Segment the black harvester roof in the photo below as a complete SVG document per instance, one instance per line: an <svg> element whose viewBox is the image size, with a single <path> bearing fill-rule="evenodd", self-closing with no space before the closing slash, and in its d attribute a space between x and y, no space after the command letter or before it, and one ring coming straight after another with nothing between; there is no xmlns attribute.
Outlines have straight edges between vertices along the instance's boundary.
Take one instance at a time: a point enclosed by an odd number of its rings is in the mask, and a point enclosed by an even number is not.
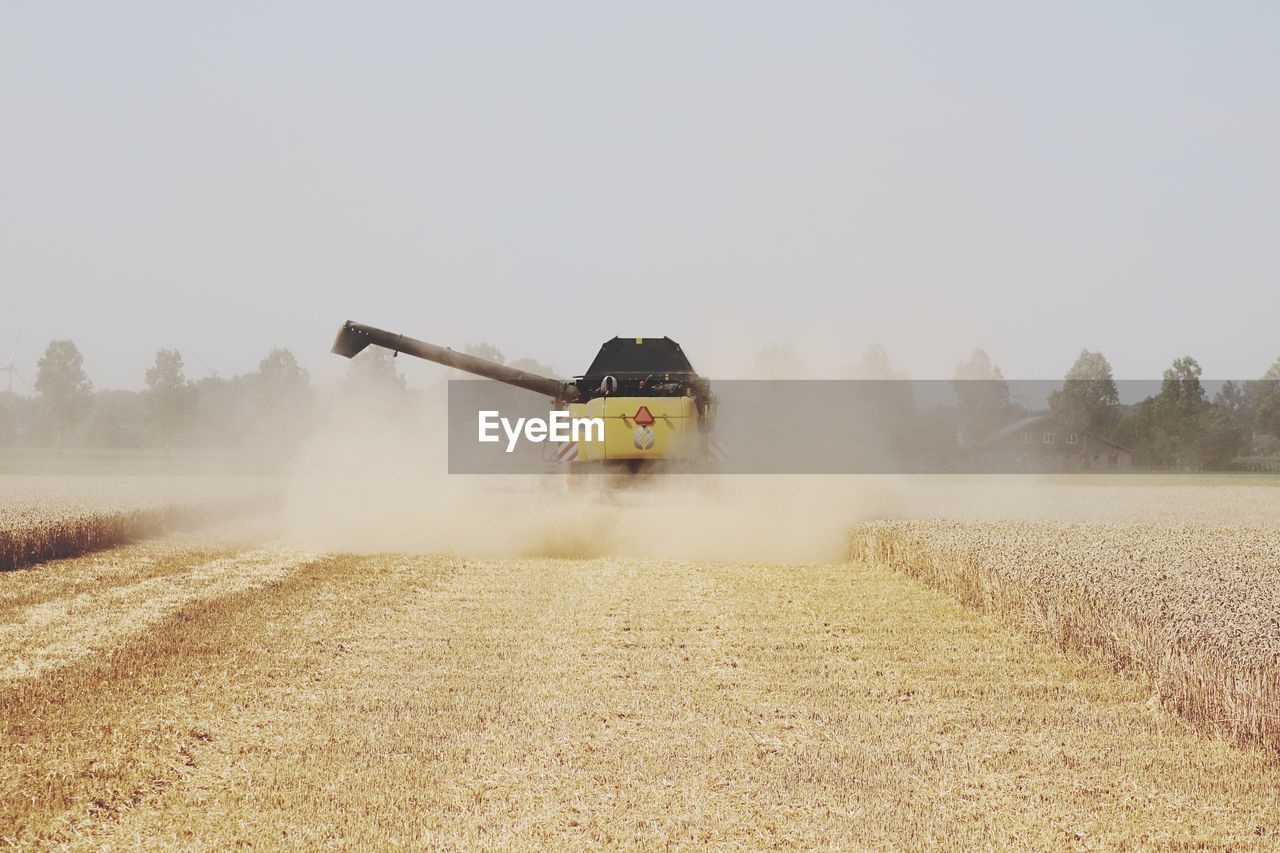
<svg viewBox="0 0 1280 853"><path fill-rule="evenodd" d="M629 338L615 337L603 344L583 377L602 377L606 375L633 374L693 374L694 370L679 344L667 337L655 338Z"/></svg>
<svg viewBox="0 0 1280 853"><path fill-rule="evenodd" d="M702 404L710 399L709 384L697 374L679 344L667 337L655 338L630 338L616 337L604 343L586 373L575 380L581 399L586 400L605 393L644 396L684 396L691 393Z"/></svg>

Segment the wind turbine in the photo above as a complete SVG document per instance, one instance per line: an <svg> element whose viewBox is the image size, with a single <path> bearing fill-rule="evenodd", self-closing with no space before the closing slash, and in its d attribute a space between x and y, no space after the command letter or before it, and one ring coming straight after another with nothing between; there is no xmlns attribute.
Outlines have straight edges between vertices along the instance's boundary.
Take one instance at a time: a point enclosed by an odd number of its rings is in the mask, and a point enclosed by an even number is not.
<svg viewBox="0 0 1280 853"><path fill-rule="evenodd" d="M13 379L15 374L27 388L32 389L30 384L15 366L16 353L23 333L19 332L16 339L10 358L7 363L0 369L8 374L8 392L13 394Z"/></svg>
<svg viewBox="0 0 1280 853"><path fill-rule="evenodd" d="M196 358L206 370L212 379L220 379L219 374L229 368L225 366L216 368L212 367L197 354L194 354Z"/></svg>

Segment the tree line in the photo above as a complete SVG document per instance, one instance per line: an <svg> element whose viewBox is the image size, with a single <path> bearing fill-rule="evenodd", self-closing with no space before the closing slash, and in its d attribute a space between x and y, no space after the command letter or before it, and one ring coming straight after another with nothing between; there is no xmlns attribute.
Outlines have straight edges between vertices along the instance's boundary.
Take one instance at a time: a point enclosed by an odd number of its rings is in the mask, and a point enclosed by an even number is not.
<svg viewBox="0 0 1280 853"><path fill-rule="evenodd" d="M180 351L161 348L143 377L145 391L95 390L78 347L70 340L51 341L38 363L31 396L0 391L0 447L286 449L295 444L317 418L326 394L362 394L366 403L387 406L411 394L389 351L371 346L350 362L345 378L329 389L317 388L289 349L271 349L251 374L191 379ZM1137 467L1173 469L1221 469L1239 465L1241 457L1280 453L1280 358L1256 380L1225 382L1211 399L1202 382L1200 364L1190 356L1176 358L1164 372L1158 391L1138 402L1123 404L1110 363L1102 353L1083 350L1046 401L1048 410L1071 431L1103 437L1130 450ZM1032 412L1025 403L1014 399L1002 371L981 348L956 365L953 375L954 404L921 408L913 398L909 382L889 383L878 399L887 422L911 426L899 431L906 450L915 453L950 453L973 444ZM804 365L792 345L774 345L762 349L756 367L761 378L800 378ZM842 372L849 378L905 380L882 347L872 346ZM506 357L492 344L467 344L467 353L506 364ZM521 369L556 377L554 369L528 358L510 362Z"/></svg>
<svg viewBox="0 0 1280 853"><path fill-rule="evenodd" d="M1122 404L1112 368L1102 353L1084 349L1064 376L1061 386L1049 395L1047 410L1071 432L1102 437L1128 449L1138 467L1179 470L1222 470L1240 466L1241 457L1273 453L1280 449L1280 358L1257 380L1224 382L1212 399L1201 381L1202 368L1193 356L1176 357L1163 373L1158 391L1135 403ZM965 382L956 382L962 412L968 407L970 417L986 418L987 430L1029 413L1009 402L1007 383L981 350L957 368L956 380L982 378L993 381L981 384L989 400L966 399Z"/></svg>
<svg viewBox="0 0 1280 853"><path fill-rule="evenodd" d="M37 364L32 396L0 391L0 446L61 449L68 447L127 449L158 448L193 448L222 449L286 447L298 438L315 411L318 393L307 372L288 349L274 348L261 359L255 372L223 378L215 375L197 379L189 378L182 354L177 349L160 349L144 377L145 391L96 390L85 368L83 355L72 340L52 340ZM387 352L372 349L352 362L344 384L401 393L406 385Z"/></svg>
<svg viewBox="0 0 1280 853"><path fill-rule="evenodd" d="M1105 438L1129 450L1137 467L1178 470L1219 470L1249 466L1248 457L1280 454L1280 358L1256 380L1225 382L1211 398L1201 381L1202 370L1195 357L1177 357L1163 373L1158 390L1139 401L1124 404L1110 364L1102 353L1084 349L1047 398L1047 409L1068 431ZM876 397L883 404L886 433L896 436L903 456L957 456L994 435L1001 428L1036 413L1031 405L1013 398L1008 381L983 349L978 349L955 366L952 380L953 404L928 406L914 399L911 382L893 383ZM772 344L762 349L756 363L757 378L802 378L805 373L802 360L790 344ZM906 380L906 374L893 368L884 347L872 346L856 361L840 370L845 379Z"/></svg>
<svg viewBox="0 0 1280 853"><path fill-rule="evenodd" d="M40 360L29 394L0 391L0 447L136 449L194 449L288 451L337 405L362 407L389 416L404 417L427 392L408 389L392 353L380 347L369 347L349 362L341 381L318 387L290 350L278 347L269 351L250 374L190 378L182 353L176 349L159 349L143 377L144 391L96 389L87 371L83 354L72 340L50 341ZM479 343L466 345L467 353L503 363L507 358L494 345ZM528 358L512 361L514 367L554 376L555 370Z"/></svg>

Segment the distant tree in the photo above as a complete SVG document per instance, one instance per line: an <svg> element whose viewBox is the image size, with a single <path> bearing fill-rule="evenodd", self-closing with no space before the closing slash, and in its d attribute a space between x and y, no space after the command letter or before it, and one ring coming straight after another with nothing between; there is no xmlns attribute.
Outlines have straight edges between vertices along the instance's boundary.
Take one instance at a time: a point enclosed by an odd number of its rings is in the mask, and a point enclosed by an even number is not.
<svg viewBox="0 0 1280 853"><path fill-rule="evenodd" d="M349 386L359 389L378 392L401 392L405 390L405 379L398 369L393 354L384 348L369 346L351 360L348 366L347 379Z"/></svg>
<svg viewBox="0 0 1280 853"><path fill-rule="evenodd" d="M0 395L0 444L17 445L24 443L26 438L30 435L34 411L38 405L38 399L12 392L2 391Z"/></svg>
<svg viewBox="0 0 1280 853"><path fill-rule="evenodd" d="M986 352L977 348L970 357L956 366L953 383L959 409L962 441L967 442L979 441L1008 422L1019 413L1019 409L1011 404L1009 388L998 366L994 365Z"/></svg>
<svg viewBox="0 0 1280 853"><path fill-rule="evenodd" d="M1227 380L1219 390L1213 400L1213 404L1229 414L1247 436L1253 432L1255 413L1256 382L1247 382L1242 385L1232 380Z"/></svg>
<svg viewBox="0 0 1280 853"><path fill-rule="evenodd" d="M1135 405L1124 407L1110 437L1131 451L1134 462L1146 466L1157 467L1165 464L1164 453L1159 451L1156 446L1155 412L1154 405L1155 397L1152 396Z"/></svg>
<svg viewBox="0 0 1280 853"><path fill-rule="evenodd" d="M1164 371L1159 398L1170 405L1195 410L1206 400L1206 393L1200 381L1202 370L1197 361L1188 355L1173 361L1172 366Z"/></svg>
<svg viewBox="0 0 1280 853"><path fill-rule="evenodd" d="M884 347L878 344L874 344L862 352L860 360L849 369L850 378L862 380L901 380L906 378L906 373L893 368L888 354Z"/></svg>
<svg viewBox="0 0 1280 853"><path fill-rule="evenodd" d="M1242 412L1245 408L1247 401L1244 388L1233 380L1227 380L1215 395L1214 403L1235 416Z"/></svg>
<svg viewBox="0 0 1280 853"><path fill-rule="evenodd" d="M17 408L15 404L17 395L11 392L0 392L0 446L10 446L16 443L18 432L18 421Z"/></svg>
<svg viewBox="0 0 1280 853"><path fill-rule="evenodd" d="M146 371L147 402L152 430L166 451L171 447L174 437L188 422L194 409L196 399L194 385L185 377L183 360L178 350L162 349L157 352L153 366Z"/></svg>
<svg viewBox="0 0 1280 853"><path fill-rule="evenodd" d="M42 414L47 421L55 444L61 450L67 436L88 410L92 402L92 385L83 368L83 356L71 340L56 340L50 342L43 357L38 360L35 389L38 393Z"/></svg>
<svg viewBox="0 0 1280 853"><path fill-rule="evenodd" d="M969 358L957 364L954 373L954 379L968 381L980 380L994 382L1004 387L1004 395L1007 400L1007 388L1000 368L994 365L986 351L979 348L974 350Z"/></svg>
<svg viewBox="0 0 1280 853"><path fill-rule="evenodd" d="M1237 420L1222 406L1215 404L1207 404L1199 414L1195 438L1196 444L1194 449L1196 454L1198 468L1221 469L1239 455L1246 439L1245 431Z"/></svg>
<svg viewBox="0 0 1280 853"><path fill-rule="evenodd" d="M250 438L270 433L278 409L263 390L264 381L259 373L225 377L204 377L196 381L196 410L192 429L203 446L229 448L242 448Z"/></svg>
<svg viewBox="0 0 1280 853"><path fill-rule="evenodd" d="M310 380L308 371L299 364L296 358L290 350L281 348L274 348L260 362L258 371L259 381L258 385L260 396L271 399L275 404L296 405L301 402L309 390Z"/></svg>
<svg viewBox="0 0 1280 853"><path fill-rule="evenodd" d="M1120 435L1145 464L1182 469L1196 469L1222 466L1238 455L1245 437L1245 431L1226 407L1209 401L1200 379L1202 369L1193 357L1177 358L1164 373L1160 392L1142 402L1123 426Z"/></svg>
<svg viewBox="0 0 1280 853"><path fill-rule="evenodd" d="M1249 395L1253 416L1253 427L1260 431L1280 438L1280 358L1265 371L1261 380L1255 383L1250 383Z"/></svg>
<svg viewBox="0 0 1280 853"><path fill-rule="evenodd" d="M764 380L804 379L809 373L795 346L789 343L770 343L758 353L755 363L755 377Z"/></svg>
<svg viewBox="0 0 1280 853"><path fill-rule="evenodd" d="M154 436L150 406L149 393L121 390L95 391L91 408L76 428L76 437L86 446L102 448L137 448L145 446Z"/></svg>
<svg viewBox="0 0 1280 853"><path fill-rule="evenodd" d="M506 358L499 348L492 344L485 342L478 343L469 343L464 347L464 352L469 355L502 364L506 362Z"/></svg>
<svg viewBox="0 0 1280 853"><path fill-rule="evenodd" d="M894 369L885 347L875 343L863 351L858 362L847 367L845 373L853 382L843 397L856 405L856 416L868 431L867 442L873 442L884 460L892 459L894 465L905 466L919 461L936 437L934 433L925 431L922 419L917 416L912 385L906 379L905 373Z"/></svg>
<svg viewBox="0 0 1280 853"><path fill-rule="evenodd" d="M1108 432L1117 419L1119 396L1110 364L1102 354L1084 349L1065 375L1063 389L1052 391L1048 400L1050 410L1070 431L1103 435Z"/></svg>
<svg viewBox="0 0 1280 853"><path fill-rule="evenodd" d="M276 451L281 451L293 444L312 415L311 377L290 351L277 347L266 354L257 367L257 374L253 376L253 409L256 413L255 426L253 430L266 445ZM235 412L227 412L231 417Z"/></svg>
<svg viewBox="0 0 1280 853"><path fill-rule="evenodd" d="M1181 468L1200 467L1197 451L1200 416L1208 405L1206 394L1200 381L1201 367L1190 355L1173 360L1172 366L1164 371L1161 388L1153 404L1151 421L1154 428L1152 447L1163 464Z"/></svg>

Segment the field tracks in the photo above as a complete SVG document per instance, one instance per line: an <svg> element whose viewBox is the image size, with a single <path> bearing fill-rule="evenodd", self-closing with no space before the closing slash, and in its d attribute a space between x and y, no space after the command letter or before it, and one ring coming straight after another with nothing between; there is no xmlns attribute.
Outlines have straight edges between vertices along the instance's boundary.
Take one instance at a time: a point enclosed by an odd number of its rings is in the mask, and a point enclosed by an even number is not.
<svg viewBox="0 0 1280 853"><path fill-rule="evenodd" d="M1280 532L1239 528L1203 529L1044 523L875 522L854 527L850 536L851 556L888 566L1070 650L1100 655L1119 671L1147 679L1156 693L1152 700L1166 703L1197 725L1280 751Z"/></svg>
<svg viewBox="0 0 1280 853"><path fill-rule="evenodd" d="M0 682L33 677L76 660L123 645L188 605L261 588L302 568L319 558L307 552L273 549L261 549L192 565L188 570L26 606L14 614L11 620L0 626Z"/></svg>

